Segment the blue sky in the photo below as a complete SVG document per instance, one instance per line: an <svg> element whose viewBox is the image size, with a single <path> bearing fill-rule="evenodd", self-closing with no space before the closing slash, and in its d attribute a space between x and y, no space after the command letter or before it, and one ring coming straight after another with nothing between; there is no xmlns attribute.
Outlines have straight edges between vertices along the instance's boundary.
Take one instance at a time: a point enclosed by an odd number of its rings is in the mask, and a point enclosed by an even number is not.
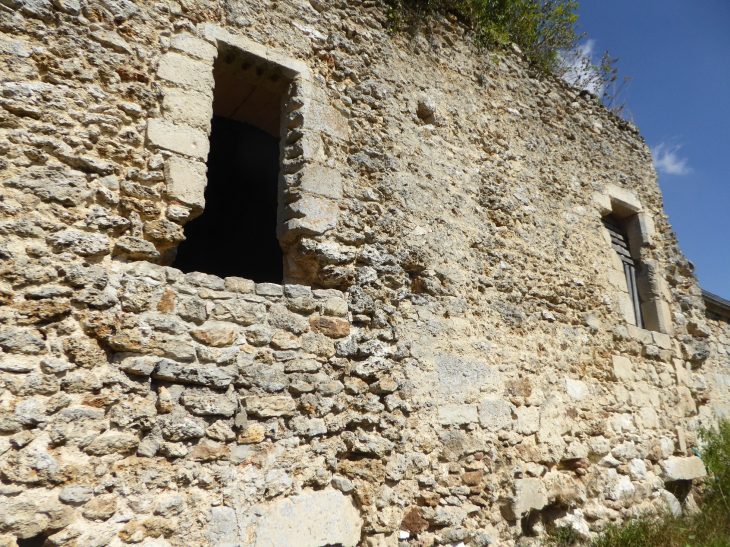
<svg viewBox="0 0 730 547"><path fill-rule="evenodd" d="M625 98L629 110L653 154L666 211L684 253L695 265L702 288L730 300L730 0L580 0L579 23L588 35L596 63L607 48L613 57L619 57L619 76L632 76Z"/></svg>

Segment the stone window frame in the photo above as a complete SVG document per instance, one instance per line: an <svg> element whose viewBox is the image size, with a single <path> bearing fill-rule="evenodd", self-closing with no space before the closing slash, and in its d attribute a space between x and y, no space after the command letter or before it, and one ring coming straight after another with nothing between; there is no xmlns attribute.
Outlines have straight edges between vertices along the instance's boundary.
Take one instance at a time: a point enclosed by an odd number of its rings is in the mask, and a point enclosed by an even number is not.
<svg viewBox="0 0 730 547"><path fill-rule="evenodd" d="M205 162L209 151L210 121L213 114L214 63L221 47L235 48L255 60L274 66L291 82L283 99L280 138L279 206L277 213L277 236L285 254L284 283L288 282L286 253L304 236L319 236L336 227L343 193L342 174L327 163L329 153L321 137L326 136L329 142L346 149L350 136L348 123L340 113L328 104L323 79L314 78L305 62L288 56L283 52L231 33L217 25L206 23L198 26L198 37L186 32L171 37L169 50L160 57L157 70L157 83L163 96L161 117L148 119L146 146L153 151L162 151L166 157L164 168L167 206L183 205L191 211L183 223L203 213L205 205L204 193L207 182Z"/></svg>
<svg viewBox="0 0 730 547"><path fill-rule="evenodd" d="M607 184L602 192L594 193L594 201L601 218L610 214L621 220L629 242L629 251L637 266L637 282L641 305L641 312L644 324L642 329L667 334L674 334L669 305L671 298L666 282L661 274L658 262L647 258L646 249L651 247L656 233L652 216L643 206L635 194L630 191L612 184ZM623 267L617 254L611 247L609 231L601 224L601 231L607 243L611 258L611 271L608 272L609 280L618 291L619 306L622 315L628 324L635 326L635 317L626 282Z"/></svg>

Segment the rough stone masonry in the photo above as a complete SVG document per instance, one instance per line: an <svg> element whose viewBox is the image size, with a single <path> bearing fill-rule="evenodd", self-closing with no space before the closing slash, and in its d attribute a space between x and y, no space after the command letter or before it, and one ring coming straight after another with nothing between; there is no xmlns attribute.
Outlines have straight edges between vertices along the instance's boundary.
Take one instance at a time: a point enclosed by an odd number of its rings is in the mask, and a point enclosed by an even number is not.
<svg viewBox="0 0 730 547"><path fill-rule="evenodd" d="M571 526L586 537L634 516L696 508L692 483L706 474L695 450L698 430L730 412L730 348L726 323L707 322L699 285L667 221L649 151L633 125L612 115L591 96L534 72L519 52L478 52L460 23L440 16L412 35L388 31L388 5L373 0L0 0L0 546L430 547L539 544L548 526ZM281 108L281 159L278 238L286 256L283 284L182 272L168 265L190 219L203 214L215 63L222 50L249 60L250 75L286 83ZM600 218L609 214L624 220L633 259L645 328L638 327L622 263ZM221 234L222 238L257 237L253 234Z"/></svg>

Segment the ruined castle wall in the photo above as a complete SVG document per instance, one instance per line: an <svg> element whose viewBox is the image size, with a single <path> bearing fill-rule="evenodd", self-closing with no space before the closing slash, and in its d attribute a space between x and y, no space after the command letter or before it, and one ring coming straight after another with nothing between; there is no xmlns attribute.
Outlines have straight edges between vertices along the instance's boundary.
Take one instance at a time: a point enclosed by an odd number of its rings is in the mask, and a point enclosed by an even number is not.
<svg viewBox="0 0 730 547"><path fill-rule="evenodd" d="M388 32L388 8L372 2L283 1L167 2L17 0L0 5L1 93L0 310L0 545L43 535L52 546L155 545L278 546L513 545L523 535L539 537L550 524L571 524L584 535L600 531L606 524L679 505L664 486L701 477L705 471L693 452L697 430L728 411L727 385L708 389L706 366L728 371L725 340L706 322L699 287L666 219L648 148L632 125L612 115L594 99L535 73L517 51L500 55L476 50L458 22L437 18L416 34ZM170 266L187 221L205 212L205 173L215 58L228 47L291 82L284 97L278 235L286 255L284 285L182 272ZM633 252L641 267L640 286L647 329L634 326L624 274L600 217L611 212L626 217Z"/></svg>

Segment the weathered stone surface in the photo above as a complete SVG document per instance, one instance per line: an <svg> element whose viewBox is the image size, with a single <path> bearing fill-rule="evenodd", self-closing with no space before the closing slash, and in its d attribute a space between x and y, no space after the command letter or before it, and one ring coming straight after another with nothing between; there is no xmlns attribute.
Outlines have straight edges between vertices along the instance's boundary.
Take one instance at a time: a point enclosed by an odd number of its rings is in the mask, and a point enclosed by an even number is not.
<svg viewBox="0 0 730 547"><path fill-rule="evenodd" d="M82 173L61 168L35 167L29 168L18 177L8 179L3 183L7 186L29 191L44 200L56 202L68 207L81 205L91 195L86 178Z"/></svg>
<svg viewBox="0 0 730 547"><path fill-rule="evenodd" d="M310 317L310 326L313 332L320 333L332 338L341 338L350 335L350 326L349 321L334 317L318 316L314 315Z"/></svg>
<svg viewBox="0 0 730 547"><path fill-rule="evenodd" d="M204 416L212 416L216 415L229 416L233 416L236 411L238 404L234 397L223 394L214 393L204 389L193 388L186 389L181 398L181 402L192 414Z"/></svg>
<svg viewBox="0 0 730 547"><path fill-rule="evenodd" d="M477 405L473 404L465 404L463 405L447 405L438 407L438 414L440 425L459 425L478 422L479 420L479 415Z"/></svg>
<svg viewBox="0 0 730 547"><path fill-rule="evenodd" d="M548 502L547 494L544 486L539 479L530 478L526 479L518 479L514 481L514 497L511 508L512 513L515 518L519 518L527 512L533 509L539 510L543 508Z"/></svg>
<svg viewBox="0 0 730 547"><path fill-rule="evenodd" d="M4 326L0 328L0 348L9 353L17 353L35 355L45 352L45 342L40 333L34 329L17 327Z"/></svg>
<svg viewBox="0 0 730 547"><path fill-rule="evenodd" d="M482 400L479 405L479 420L482 427L494 431L509 427L512 421L512 407L508 402L501 400Z"/></svg>
<svg viewBox="0 0 730 547"><path fill-rule="evenodd" d="M68 250L69 251L82 256L96 256L110 253L110 240L106 235L83 232L69 229L61 231L48 237L48 243L55 251L59 252Z"/></svg>
<svg viewBox="0 0 730 547"><path fill-rule="evenodd" d="M185 125L179 124L174 124L162 119L153 118L148 120L147 131L147 139L150 146L167 150L187 156L203 160L207 158L209 150L209 142L205 133Z"/></svg>
<svg viewBox="0 0 730 547"><path fill-rule="evenodd" d="M171 52L161 56L157 73L158 77L171 83L196 91L209 95L214 85L212 70L210 65L200 61L194 60L174 52ZM182 46L183 40L178 39L177 43Z"/></svg>
<svg viewBox="0 0 730 547"><path fill-rule="evenodd" d="M662 462L662 466L667 480L690 480L705 477L707 474L703 463L701 459L695 456L687 457L675 457L673 456Z"/></svg>
<svg viewBox="0 0 730 547"><path fill-rule="evenodd" d="M294 413L295 407L294 400L288 397L273 396L269 397L246 397L246 411L262 418L266 418L284 416L290 416Z"/></svg>
<svg viewBox="0 0 730 547"><path fill-rule="evenodd" d="M185 204L201 208L205 206L204 193L207 183L205 164L177 157L171 157L165 164L165 176L167 184L167 195L172 199L177 200Z"/></svg>
<svg viewBox="0 0 730 547"><path fill-rule="evenodd" d="M59 495L59 500L65 503L73 505L82 505L89 501L93 496L93 491L91 487L87 485L71 485L63 488L63 489Z"/></svg>
<svg viewBox="0 0 730 547"><path fill-rule="evenodd" d="M90 454L98 456L115 453L127 453L135 451L139 443L139 439L135 435L123 433L118 433L112 432L97 437L86 447L85 451Z"/></svg>
<svg viewBox="0 0 730 547"><path fill-rule="evenodd" d="M229 386L233 379L233 373L227 369L207 366L201 366L179 363L166 359L161 359L152 374L154 378L176 382L196 384L217 388L225 388Z"/></svg>
<svg viewBox="0 0 730 547"><path fill-rule="evenodd" d="M345 547L354 547L359 543L362 524L362 520L351 499L334 490L310 491L274 503L267 510L264 517L259 522L256 533L255 547L320 547L324 545L341 545Z"/></svg>
<svg viewBox="0 0 730 547"><path fill-rule="evenodd" d="M114 250L115 254L125 255L131 258L140 259L151 259L158 258L160 255L153 243L136 237L126 236L119 239L115 244Z"/></svg>
<svg viewBox="0 0 730 547"><path fill-rule="evenodd" d="M630 382L634 380L634 375L632 363L627 357L615 355L612 358L614 375L620 380L626 382Z"/></svg>
<svg viewBox="0 0 730 547"><path fill-rule="evenodd" d="M105 494L94 498L85 505L81 513L89 520L101 521L105 521L112 517L116 513L117 507L117 497L112 494Z"/></svg>
<svg viewBox="0 0 730 547"><path fill-rule="evenodd" d="M220 322L211 322L203 325L202 327L190 330L190 335L199 342L215 347L221 347L231 345L236 339L238 333L238 329L232 325Z"/></svg>

